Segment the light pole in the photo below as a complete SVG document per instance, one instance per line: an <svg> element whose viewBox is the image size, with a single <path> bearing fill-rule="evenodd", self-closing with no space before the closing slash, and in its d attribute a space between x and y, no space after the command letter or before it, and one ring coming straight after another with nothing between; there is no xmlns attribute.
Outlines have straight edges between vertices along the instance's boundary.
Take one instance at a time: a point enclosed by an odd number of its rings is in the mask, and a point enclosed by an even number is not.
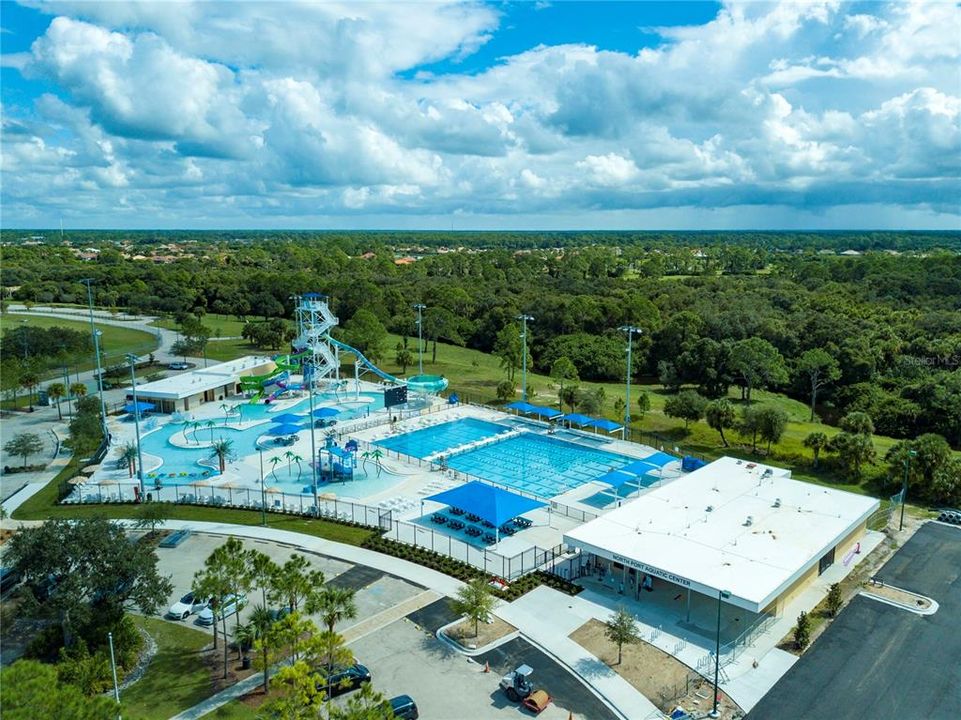
<svg viewBox="0 0 961 720"><path fill-rule="evenodd" d="M108 632L108 640L110 652L112 673L113 677L114 694L115 700L118 705L118 720L121 720L119 709L120 700L115 658L114 648L112 636L112 632Z"/></svg>
<svg viewBox="0 0 961 720"><path fill-rule="evenodd" d="M624 431L623 429L622 439L628 439L630 436L631 408L630 387L632 367L632 341L634 334L640 335L643 331L639 328L632 325L625 325L618 328L621 331L627 333L627 349L625 398Z"/></svg>
<svg viewBox="0 0 961 720"><path fill-rule="evenodd" d="M516 319L522 320L522 331L521 338L523 343L522 362L522 401L527 402L527 322L535 319L527 314L520 314Z"/></svg>
<svg viewBox="0 0 961 720"><path fill-rule="evenodd" d="M24 319L20 319L21 326L21 333L23 348L24 358L25 364L28 360L28 340L27 331L28 320Z"/></svg>
<svg viewBox="0 0 961 720"><path fill-rule="evenodd" d="M911 458L916 457L917 452L913 450L909 450L904 461L904 472L901 499L899 530L903 530L904 512L909 475Z"/></svg>
<svg viewBox="0 0 961 720"><path fill-rule="evenodd" d="M424 304L419 303L412 306L417 310L418 318L416 322L418 327L418 371L420 375L423 375L423 353L422 330L423 318L422 314L426 307Z"/></svg>
<svg viewBox="0 0 961 720"><path fill-rule="evenodd" d="M709 713L709 717L714 718L719 717L718 704L719 657L720 643L721 601L730 597L730 591L718 590L717 613L716 643L715 658L714 696L713 706L713 710Z"/></svg>
<svg viewBox="0 0 961 720"><path fill-rule="evenodd" d="M70 384L69 377L69 371L66 365L62 367L63 375L64 387L64 391L66 396L68 407L68 416L72 416L72 406L71 395L69 391Z"/></svg>
<svg viewBox="0 0 961 720"><path fill-rule="evenodd" d="M109 437L107 425L105 404L103 394L103 382L101 365L99 340L102 333L96 329L93 312L92 293L91 285L93 280L88 278L79 281L87 286L88 308L92 335L93 335L96 365L98 392L101 408L101 418L102 432L104 440L109 442Z"/></svg>
<svg viewBox="0 0 961 720"><path fill-rule="evenodd" d="M263 448L258 447L260 466L260 476L262 495L262 525L266 527L266 505L265 482L263 464Z"/></svg>
<svg viewBox="0 0 961 720"><path fill-rule="evenodd" d="M137 356L131 353L127 353L126 358L130 366L132 387L132 394L134 409L135 430L137 451L137 472L141 503L145 498L145 492L143 476L143 466L139 420L140 410L137 396L135 370Z"/></svg>

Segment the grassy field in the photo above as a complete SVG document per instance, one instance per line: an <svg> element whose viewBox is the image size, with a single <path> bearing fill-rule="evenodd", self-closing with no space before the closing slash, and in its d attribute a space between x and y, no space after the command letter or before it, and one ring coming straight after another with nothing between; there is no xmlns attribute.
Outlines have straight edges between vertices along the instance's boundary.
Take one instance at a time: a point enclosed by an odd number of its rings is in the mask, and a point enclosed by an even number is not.
<svg viewBox="0 0 961 720"><path fill-rule="evenodd" d="M211 634L193 629L187 626L164 621L159 619L134 616L134 622L149 633L158 645L158 650L143 678L121 693L124 709L129 716L151 720L164 720L208 698L213 691L209 669L206 667L201 650L211 643Z"/></svg>
<svg viewBox="0 0 961 720"><path fill-rule="evenodd" d="M202 317L202 324L207 327L212 331L214 337L233 337L240 336L245 323L229 316L214 314L207 314ZM173 318L160 318L150 324L175 331L179 330L179 325Z"/></svg>
<svg viewBox="0 0 961 720"><path fill-rule="evenodd" d="M238 699L233 700L210 713L202 716L203 720L255 720L257 717L257 710Z"/></svg>
<svg viewBox="0 0 961 720"><path fill-rule="evenodd" d="M69 518L102 517L113 519L127 519L135 517L137 507L129 504L56 505L59 483L74 476L78 470L76 464L71 462L47 485L13 512L13 518L19 520L43 520L49 518ZM359 546L372 534L373 530L315 519L309 519L274 513L267 513L267 527L320 537L338 542ZM204 506L173 505L171 519L204 522L231 523L241 525L261 525L262 514L257 511L219 508Z"/></svg>
<svg viewBox="0 0 961 720"><path fill-rule="evenodd" d="M147 354L157 349L158 341L154 335L140 330L104 324L96 324L97 329L102 330L101 346L107 362L121 361L126 353ZM32 327L46 328L57 327L78 331L89 334L90 326L88 322L38 316L6 313L0 316L0 332L13 328L22 323ZM95 366L92 350L88 357L78 358L68 366L71 372L90 370ZM59 371L54 371L51 375L59 375Z"/></svg>

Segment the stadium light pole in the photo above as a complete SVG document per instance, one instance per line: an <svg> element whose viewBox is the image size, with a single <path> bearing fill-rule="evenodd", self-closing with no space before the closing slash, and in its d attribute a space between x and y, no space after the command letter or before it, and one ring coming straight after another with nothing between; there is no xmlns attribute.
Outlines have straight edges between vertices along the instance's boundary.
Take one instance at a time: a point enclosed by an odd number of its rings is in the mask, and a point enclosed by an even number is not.
<svg viewBox="0 0 961 720"><path fill-rule="evenodd" d="M913 450L909 450L904 461L904 472L901 496L901 505L900 514L899 531L903 530L904 514L904 510L906 499L906 495L908 484L911 458L916 457L917 452Z"/></svg>
<svg viewBox="0 0 961 720"><path fill-rule="evenodd" d="M258 446L258 450L260 466L260 474L262 501L261 525L266 526L266 504L265 481L263 463L263 449Z"/></svg>
<svg viewBox="0 0 961 720"><path fill-rule="evenodd" d="M730 591L718 590L717 611L716 643L715 658L714 695L713 704L713 708L708 717L715 718L719 717L718 704L719 659L720 643L721 601L730 597Z"/></svg>
<svg viewBox="0 0 961 720"><path fill-rule="evenodd" d="M102 333L96 329L94 320L91 285L93 280L89 278L79 281L87 286L88 307L91 330L94 342L96 366L98 393L101 409L101 424L103 437L105 441L109 442L109 437L107 425L105 404L103 393L103 383L101 363L99 339Z"/></svg>
<svg viewBox="0 0 961 720"><path fill-rule="evenodd" d="M521 320L523 324L521 338L523 343L522 364L522 401L527 402L527 354L528 350L527 335L527 322L535 319L527 314L522 314L515 318Z"/></svg>
<svg viewBox="0 0 961 720"><path fill-rule="evenodd" d="M632 365L632 341L634 334L642 334L642 329L632 325L625 325L618 328L621 331L627 333L627 346L626 353L627 357L626 366L625 403L624 426L622 435L622 439L628 439L630 436L631 406L630 389Z"/></svg>
<svg viewBox="0 0 961 720"><path fill-rule="evenodd" d="M145 492L143 474L143 464L141 444L140 426L139 422L140 412L137 394L136 385L135 369L137 360L137 356L131 353L127 353L126 358L130 366L132 389L132 394L134 409L135 431L138 460L137 461L137 472L141 503L145 498Z"/></svg>
<svg viewBox="0 0 961 720"><path fill-rule="evenodd" d="M417 310L418 318L416 322L418 327L418 370L420 375L423 375L423 351L422 332L423 310L427 309L425 304L419 303L412 307Z"/></svg>

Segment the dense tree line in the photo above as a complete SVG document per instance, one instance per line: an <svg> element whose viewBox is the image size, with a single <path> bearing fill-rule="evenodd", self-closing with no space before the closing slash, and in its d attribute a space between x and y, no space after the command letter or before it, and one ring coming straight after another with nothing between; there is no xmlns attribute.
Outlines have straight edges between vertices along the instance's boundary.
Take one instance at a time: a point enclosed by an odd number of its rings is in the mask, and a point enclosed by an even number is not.
<svg viewBox="0 0 961 720"><path fill-rule="evenodd" d="M164 265L125 259L110 241L133 234L89 236L91 245L103 248L96 262L82 262L67 248L56 246L6 246L1 280L16 301L71 302L84 298L80 278L93 277L96 304L158 313L187 314L221 313L252 321L291 318L295 293L318 290L329 295L345 336L379 359L387 349L376 339L381 327L402 335L416 335L414 303L425 303L423 336L490 352L517 335L516 316L531 313L528 337L532 367L547 374L560 358L568 358L582 380L620 380L624 372L624 323L638 326L644 331L635 341L632 373L678 390L692 387L710 401L737 387L746 400L757 387L781 391L807 403L826 420L834 422L854 411L872 416L878 433L907 439L934 432L961 448L961 263L957 233L844 234L490 233L282 233L239 240L238 233L146 234L153 239L191 239L180 260ZM427 253L409 265L394 264L406 244L430 246L428 239L467 250ZM877 249L854 257L817 253L814 247ZM138 253L150 246L146 239L138 238ZM250 333L269 331L252 323Z"/></svg>

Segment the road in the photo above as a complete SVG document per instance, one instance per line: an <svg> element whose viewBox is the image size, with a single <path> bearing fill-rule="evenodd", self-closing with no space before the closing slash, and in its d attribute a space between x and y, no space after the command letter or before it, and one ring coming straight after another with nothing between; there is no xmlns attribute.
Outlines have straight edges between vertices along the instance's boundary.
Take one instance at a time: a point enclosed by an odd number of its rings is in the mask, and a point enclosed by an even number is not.
<svg viewBox="0 0 961 720"><path fill-rule="evenodd" d="M903 720L914 717L929 720L955 720L961 716L961 528L927 522L877 573L886 583L933 598L941 606L934 615L922 616L857 595L812 647L753 709L747 720L820 720L827 717L833 720Z"/></svg>

